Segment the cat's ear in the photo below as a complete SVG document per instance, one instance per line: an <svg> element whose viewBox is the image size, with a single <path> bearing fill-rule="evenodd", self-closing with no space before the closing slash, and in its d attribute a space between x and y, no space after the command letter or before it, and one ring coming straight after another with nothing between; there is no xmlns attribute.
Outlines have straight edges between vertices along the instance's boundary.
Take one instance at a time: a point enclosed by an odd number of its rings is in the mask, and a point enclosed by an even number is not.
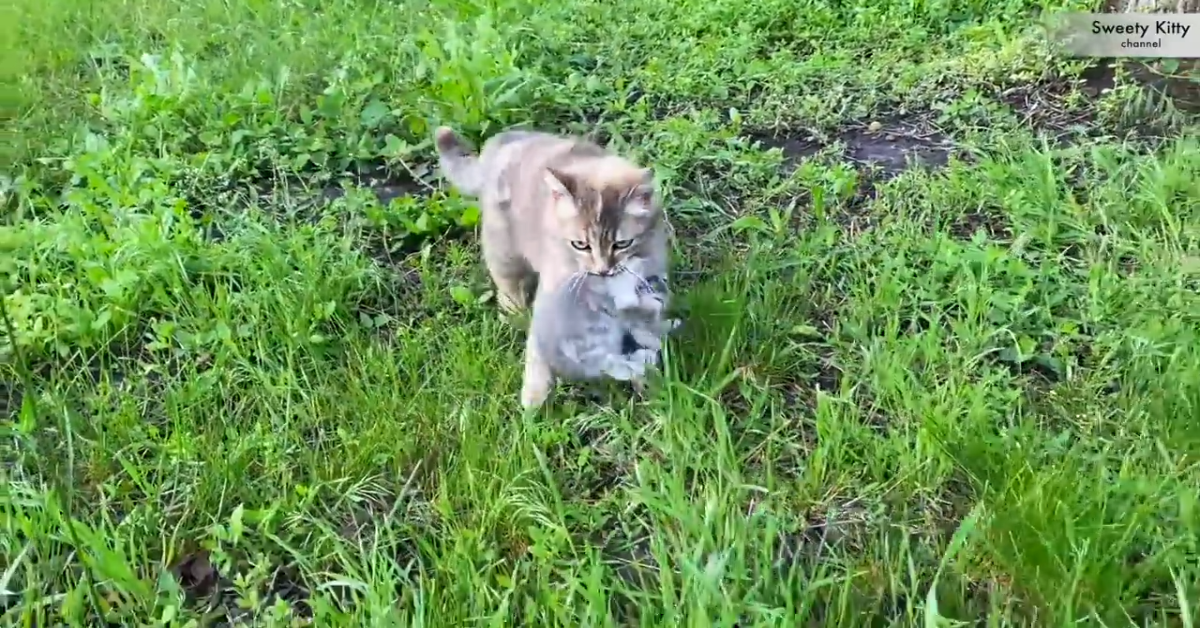
<svg viewBox="0 0 1200 628"><path fill-rule="evenodd" d="M653 169L645 168L640 171L640 178L637 184L630 190L626 204L626 211L632 215L645 216L654 213L656 188Z"/></svg>
<svg viewBox="0 0 1200 628"><path fill-rule="evenodd" d="M574 179L568 174L554 168L548 167L543 173L543 179L551 195L551 202L557 214L564 219L576 215L578 211L573 193L571 191L574 185Z"/></svg>

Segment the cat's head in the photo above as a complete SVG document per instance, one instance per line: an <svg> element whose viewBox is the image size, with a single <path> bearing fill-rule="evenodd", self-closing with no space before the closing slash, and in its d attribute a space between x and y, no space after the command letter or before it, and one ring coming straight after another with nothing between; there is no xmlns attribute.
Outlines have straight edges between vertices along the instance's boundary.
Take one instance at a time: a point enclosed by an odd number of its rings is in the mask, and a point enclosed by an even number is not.
<svg viewBox="0 0 1200 628"><path fill-rule="evenodd" d="M591 162L581 163L571 170L548 168L544 174L561 243L571 258L576 260L578 270L601 276L611 275L628 259L639 256L648 238L658 225L662 210L658 202L652 169L639 168L619 158L611 157Z"/></svg>

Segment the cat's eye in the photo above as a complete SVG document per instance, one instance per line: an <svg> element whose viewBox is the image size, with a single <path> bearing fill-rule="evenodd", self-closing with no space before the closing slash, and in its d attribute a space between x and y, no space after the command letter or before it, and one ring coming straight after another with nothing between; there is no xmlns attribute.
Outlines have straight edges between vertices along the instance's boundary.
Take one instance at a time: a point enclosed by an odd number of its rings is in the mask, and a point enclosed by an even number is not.
<svg viewBox="0 0 1200 628"><path fill-rule="evenodd" d="M612 248L615 250L620 250L628 248L632 245L633 241L632 239L627 239L623 240L619 240L613 243Z"/></svg>
<svg viewBox="0 0 1200 628"><path fill-rule="evenodd" d="M573 248L579 251L586 251L591 248L589 244L585 241L573 240L569 242Z"/></svg>

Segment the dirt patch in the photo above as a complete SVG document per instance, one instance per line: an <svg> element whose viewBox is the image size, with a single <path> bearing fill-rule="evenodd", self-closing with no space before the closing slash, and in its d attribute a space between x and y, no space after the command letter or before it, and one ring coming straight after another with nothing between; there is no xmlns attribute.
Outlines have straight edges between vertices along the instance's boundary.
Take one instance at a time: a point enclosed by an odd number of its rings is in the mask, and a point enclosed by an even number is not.
<svg viewBox="0 0 1200 628"><path fill-rule="evenodd" d="M916 127L901 123L879 126L874 125L849 131L839 139L847 144L847 157L858 164L870 167L875 165L886 174L893 175L911 167L934 168L944 167L948 163L952 145L948 138L937 132L920 130Z"/></svg>
<svg viewBox="0 0 1200 628"><path fill-rule="evenodd" d="M1017 115L1022 125L1035 129L1056 146L1063 147L1088 139L1115 136L1153 150L1163 139L1175 133L1174 123L1165 117L1158 117L1151 113L1126 116L1128 121L1100 121L1100 112L1095 103L1103 96L1118 86L1116 66L1122 61L1101 58L1076 76L1054 76L1035 83L1003 86L992 97L1011 108ZM1179 96L1172 82L1145 69L1144 65L1134 64L1130 70L1135 80L1147 94L1165 94L1174 99L1176 106L1185 107L1186 99ZM1080 104L1077 94L1084 96L1084 104Z"/></svg>
<svg viewBox="0 0 1200 628"><path fill-rule="evenodd" d="M903 118L884 119L844 126L829 134L803 133L791 135L773 131L756 132L750 135L768 148L780 148L787 162L793 164L831 150L834 157L854 163L865 169L879 172L885 179L911 168L940 168L947 164L954 148L953 142L945 135L932 128L929 114Z"/></svg>
<svg viewBox="0 0 1200 628"><path fill-rule="evenodd" d="M215 619L219 625L238 625L254 619L256 611L244 608L238 601L238 594L233 580L221 573L205 549L186 554L169 569L185 595L188 605ZM269 607L272 600L285 600L301 618L311 618L311 610L308 604L310 589L304 584L296 568L289 566L280 566L274 570L266 586L266 603L263 608Z"/></svg>
<svg viewBox="0 0 1200 628"><path fill-rule="evenodd" d="M1113 59L1101 59L1081 73L1079 78L1082 82L1080 89L1086 95L1094 97L1101 95L1104 91L1114 88L1116 81L1116 73L1112 65Z"/></svg>
<svg viewBox="0 0 1200 628"><path fill-rule="evenodd" d="M358 165L342 173L306 173L281 175L248 180L213 180L206 178L181 180L175 185L188 204L190 213L203 230L207 239L218 242L225 239L228 222L252 207L258 207L277 217L312 223L319 221L330 203L345 196L352 190L368 190L382 206L386 207L394 200L407 196L424 197L435 189L429 181L431 169L427 166L401 166L399 172L382 163L372 162Z"/></svg>
<svg viewBox="0 0 1200 628"><path fill-rule="evenodd" d="M288 209L287 213L300 215L312 220L319 219L319 210L336 200L345 196L352 189L368 189L380 204L386 206L396 199L406 196L425 196L435 189L421 175L428 175L428 168L413 169L406 167L400 172L393 171L384 164L371 163L361 165L340 175L323 175L312 178L285 177L272 180L260 180L253 184L254 199L273 207L284 207Z"/></svg>
<svg viewBox="0 0 1200 628"><path fill-rule="evenodd" d="M190 603L195 604L210 597L214 592L220 580L220 575L217 569L211 562L209 552L205 550L199 550L192 553L186 554L171 567L171 572L187 596Z"/></svg>
<svg viewBox="0 0 1200 628"><path fill-rule="evenodd" d="M1095 126L1096 110L1091 107L1082 109L1068 104L1068 97L1077 89L1089 98L1098 98L1115 86L1115 71L1108 60L1102 60L1086 70L1076 79L1064 78L1054 78L1044 82L1011 86L1003 89L994 96L1001 102L1009 106L1017 113L1022 125L1032 127L1043 132L1056 144L1062 146L1074 143L1080 136L1097 135L1102 131Z"/></svg>
<svg viewBox="0 0 1200 628"><path fill-rule="evenodd" d="M225 240L246 213L254 211L281 223L315 224L332 215L343 230L358 239L362 251L382 267L400 271L396 284L410 286L416 282L415 275L404 268L404 260L432 236L446 234L411 234L394 220L400 210L390 206L396 200L425 198L437 190L432 182L432 168L427 165L403 165L392 167L382 163L367 163L340 174L312 173L262 178L256 180L216 182L191 181L182 183L181 190L188 202L191 215L208 241L218 243ZM364 194L373 197L380 207L365 207L348 199L344 207L332 208L333 204L352 194L364 201Z"/></svg>
<svg viewBox="0 0 1200 628"><path fill-rule="evenodd" d="M962 240L971 240L977 233L981 232L991 241L1011 241L1013 236L1011 226L1000 210L981 210L967 212L958 217L949 227L950 233L956 238Z"/></svg>
<svg viewBox="0 0 1200 628"><path fill-rule="evenodd" d="M857 171L857 183L853 195L839 202L834 218L853 236L873 228L876 218L867 210L877 195L877 186L910 169L935 170L946 166L952 156L957 156L954 142L933 125L933 112L903 117L893 117L847 125L831 132L767 130L751 133L750 138L756 140L766 149L779 148L784 156L785 168L792 169L808 159L831 160L854 164ZM797 212L798 228L803 228L809 212ZM808 204L807 194L801 194L802 198L788 200L801 204Z"/></svg>
<svg viewBox="0 0 1200 628"><path fill-rule="evenodd" d="M345 196L347 187L365 188L371 191L381 205L387 206L391 201L404 196L425 196L435 189L426 179L430 170L424 166L413 168L404 167L403 172L395 172L380 164L371 164L347 175L346 183L327 185L319 190L318 195L320 199L329 202Z"/></svg>

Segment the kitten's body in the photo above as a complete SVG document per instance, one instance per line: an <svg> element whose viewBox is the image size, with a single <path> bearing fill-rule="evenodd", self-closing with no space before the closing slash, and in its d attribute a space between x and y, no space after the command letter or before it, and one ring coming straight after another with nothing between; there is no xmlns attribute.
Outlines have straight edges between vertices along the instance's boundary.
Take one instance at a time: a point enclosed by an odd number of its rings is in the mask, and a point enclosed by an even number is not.
<svg viewBox="0 0 1200 628"><path fill-rule="evenodd" d="M648 368L657 364L663 337L678 325L678 321L664 319L663 312L667 297L665 282L658 278L641 279L631 271L610 278L581 273L571 278L566 285L553 292L542 293L539 314L535 316L530 331L542 356L556 377L572 380L593 380L605 377L640 384Z"/></svg>
<svg viewBox="0 0 1200 628"><path fill-rule="evenodd" d="M437 129L435 138L443 173L461 192L480 199L483 256L497 289L500 306L510 311L527 306L526 288L535 281L538 289L533 301L533 322L546 328L545 316L553 316L557 308L546 307L546 295L557 294L579 271L606 276L623 271L623 265L637 261L640 276L667 276L667 236L664 216L658 204L651 172L584 140L531 131L505 131L487 141L477 156L448 128ZM526 347L525 372L521 398L526 407L540 405L552 390L555 375L531 332Z"/></svg>

